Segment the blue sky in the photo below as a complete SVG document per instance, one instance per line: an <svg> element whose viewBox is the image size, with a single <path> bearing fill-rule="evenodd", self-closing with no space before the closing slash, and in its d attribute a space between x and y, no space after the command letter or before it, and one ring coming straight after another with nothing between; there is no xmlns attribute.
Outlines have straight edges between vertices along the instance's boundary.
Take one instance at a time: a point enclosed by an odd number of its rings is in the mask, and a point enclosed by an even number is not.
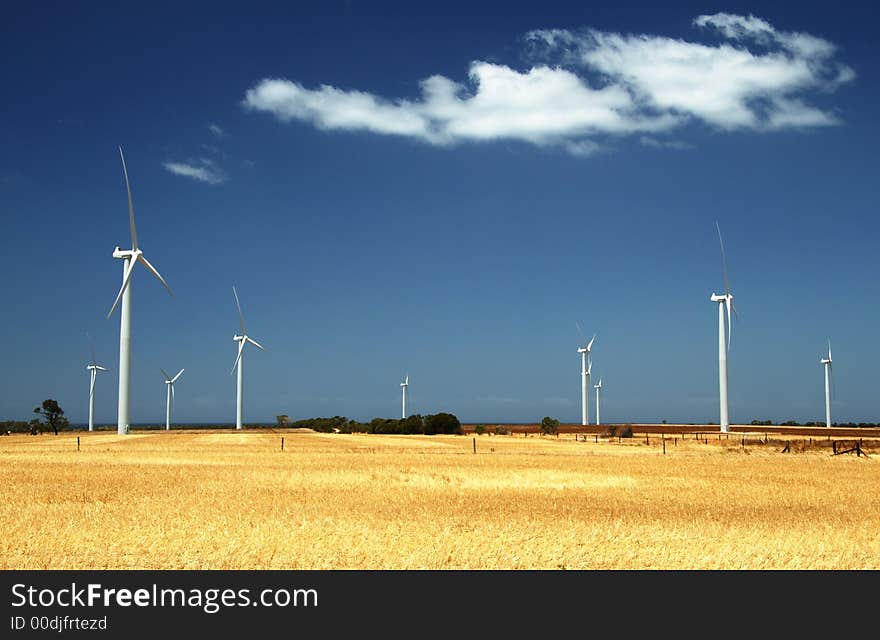
<svg viewBox="0 0 880 640"><path fill-rule="evenodd" d="M132 423L163 421L166 389L159 369L186 371L178 382L175 422L234 422L235 284L251 336L268 349L246 351L244 422L334 414L360 419L399 415L401 379L409 373L411 412L451 411L464 421L580 421L580 367L576 321L596 337L592 370L603 379L602 417L606 421L718 421L717 313L708 296L723 289L715 220L723 231L736 307L729 366L731 419L818 420L825 413L820 359L827 336L834 345L834 421L876 421L877 303L877 49L872 5L821 3L618 3L449 3L428 7L404 3L328 2L316 7L303 3L98 5L30 3L0 8L3 100L0 106L0 201L5 350L0 419L27 419L44 397L56 398L74 423L87 419L89 333L104 367L96 388L96 421L115 424L120 317L106 318L120 285L121 265L110 253L129 244L124 182L117 147L125 148L141 249L174 289L173 298L140 266L133 277Z"/></svg>

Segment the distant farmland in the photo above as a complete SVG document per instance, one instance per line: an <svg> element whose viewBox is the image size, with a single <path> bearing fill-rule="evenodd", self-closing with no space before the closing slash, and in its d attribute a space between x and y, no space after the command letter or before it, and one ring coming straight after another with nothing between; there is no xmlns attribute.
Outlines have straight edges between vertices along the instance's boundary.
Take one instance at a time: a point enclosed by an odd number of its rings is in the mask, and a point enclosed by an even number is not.
<svg viewBox="0 0 880 640"><path fill-rule="evenodd" d="M319 433L291 430L135 432L123 438L108 432L34 436L0 436L0 477L5 495L0 507L0 569L517 569L880 569L880 509L880 433L860 428L863 455L837 454L858 440L841 433L832 438L798 434L779 427L744 427L750 434L692 436L670 429L662 436L632 424L635 437L620 439L564 432L558 435L405 436Z"/></svg>

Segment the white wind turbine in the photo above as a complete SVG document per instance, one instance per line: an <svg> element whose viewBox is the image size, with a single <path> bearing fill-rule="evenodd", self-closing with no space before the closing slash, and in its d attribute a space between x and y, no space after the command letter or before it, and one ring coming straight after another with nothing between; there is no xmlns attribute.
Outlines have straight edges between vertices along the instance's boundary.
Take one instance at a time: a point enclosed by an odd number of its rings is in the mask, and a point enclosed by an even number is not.
<svg viewBox="0 0 880 640"><path fill-rule="evenodd" d="M719 338L718 336L719 378L720 419L720 431L725 433L729 432L728 390L727 353L729 352L731 332L731 310L736 316L736 310L732 303L733 297L730 291L724 247L719 226L716 222L721 251L725 291L723 295L712 294L710 300L718 304ZM725 326L725 307L727 321Z"/></svg>
<svg viewBox="0 0 880 640"><path fill-rule="evenodd" d="M185 370L181 369L172 379L164 370L160 368L164 378L167 387L166 410L166 430L170 430L170 422L171 410L174 399L174 384Z"/></svg>
<svg viewBox="0 0 880 640"><path fill-rule="evenodd" d="M141 262L161 283L171 293L171 289L159 273L146 259L138 246L133 210L131 192L122 150L120 146L119 150L126 184L128 200L130 230L132 246L131 250L122 250L117 246L112 254L114 258L123 259L123 278L121 288L108 314L108 320L121 301L120 322L120 342L118 412L117 431L120 436L129 433L130 362L131 352L131 277L136 263Z"/></svg>
<svg viewBox="0 0 880 640"><path fill-rule="evenodd" d="M406 410L406 397L408 385L408 374L407 374L404 381L399 385L402 389L402 419L405 419L407 417Z"/></svg>
<svg viewBox="0 0 880 640"><path fill-rule="evenodd" d="M832 426L831 421L831 395L830 391L831 387L832 365L832 356L830 338L828 340L828 353L827 358L820 358L820 364L824 365L825 383L825 394L826 416L826 426L830 428Z"/></svg>
<svg viewBox="0 0 880 640"><path fill-rule="evenodd" d="M586 346L578 348L577 352L581 354L582 358L582 370L581 374L582 390L582 425L586 426L589 422L588 417L588 379L591 374L591 362L590 351L596 337L595 333L588 343L580 327L579 323L576 322L577 329Z"/></svg>
<svg viewBox="0 0 880 640"><path fill-rule="evenodd" d="M600 425L600 410L599 406L600 398L600 391L602 387L602 380L600 377L598 384L594 385L594 387L596 390L596 425Z"/></svg>
<svg viewBox="0 0 880 640"><path fill-rule="evenodd" d="M242 429L242 398L243 376L242 370L243 362L243 353L246 342L249 342L258 348L265 351L263 347L251 338L247 336L244 323L243 316L235 287L233 285L233 291L237 307L240 323L241 335L234 335L233 340L239 343L238 348L238 353L231 372L235 372L237 366L237 397L236 420L236 429Z"/></svg>
<svg viewBox="0 0 880 640"><path fill-rule="evenodd" d="M90 338L91 363L85 368L90 371L89 403L89 414L88 431L93 431L94 429L93 419L94 413L94 393L97 371L107 371L106 368L97 364L93 345Z"/></svg>

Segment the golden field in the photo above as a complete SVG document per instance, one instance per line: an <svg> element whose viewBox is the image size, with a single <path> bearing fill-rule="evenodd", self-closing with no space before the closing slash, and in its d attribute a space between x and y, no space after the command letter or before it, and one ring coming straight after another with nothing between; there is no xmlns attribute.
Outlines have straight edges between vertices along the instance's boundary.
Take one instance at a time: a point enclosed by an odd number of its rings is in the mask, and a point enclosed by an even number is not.
<svg viewBox="0 0 880 640"><path fill-rule="evenodd" d="M792 441L793 453L781 454L782 442L742 446L738 437L722 441L668 440L663 456L659 438L603 441L575 441L574 437L476 436L477 454L472 453L472 436L399 436L220 430L216 431L143 431L119 438L115 433L80 433L81 451L77 451L75 434L31 436L17 435L0 437L0 532L0 569L880 569L880 457L832 456L829 447L802 449L802 441Z"/></svg>

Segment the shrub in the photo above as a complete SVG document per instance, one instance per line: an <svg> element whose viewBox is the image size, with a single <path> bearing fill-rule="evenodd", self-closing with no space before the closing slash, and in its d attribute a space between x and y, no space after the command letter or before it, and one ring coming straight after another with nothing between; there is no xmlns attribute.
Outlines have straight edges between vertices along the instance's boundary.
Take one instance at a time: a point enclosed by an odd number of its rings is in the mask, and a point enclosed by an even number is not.
<svg viewBox="0 0 880 640"><path fill-rule="evenodd" d="M557 433L558 428L560 423L557 419L547 416L542 419L541 425L541 429L543 434L549 434L551 435Z"/></svg>

